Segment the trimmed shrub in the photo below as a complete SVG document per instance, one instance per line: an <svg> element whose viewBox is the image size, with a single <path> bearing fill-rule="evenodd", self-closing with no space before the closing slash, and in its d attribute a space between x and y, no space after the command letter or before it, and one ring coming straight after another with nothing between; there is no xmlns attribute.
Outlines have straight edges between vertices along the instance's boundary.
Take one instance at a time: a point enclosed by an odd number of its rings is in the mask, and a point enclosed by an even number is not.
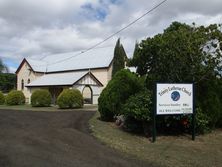
<svg viewBox="0 0 222 167"><path fill-rule="evenodd" d="M144 91L142 91L130 97L126 102L123 107L123 109L122 114L126 117L132 117L136 120L141 121L147 121L145 122L151 121L152 104L151 95L150 91L146 90Z"/></svg>
<svg viewBox="0 0 222 167"><path fill-rule="evenodd" d="M122 107L125 102L130 96L135 94L141 90L143 89L144 81L143 79L139 78L136 74L132 73L128 70L121 70L115 74L113 78L102 92L98 100L98 109L100 113L101 119L105 121L112 121L115 115L119 115Z"/></svg>
<svg viewBox="0 0 222 167"><path fill-rule="evenodd" d="M20 105L25 103L25 97L22 91L13 90L11 91L10 91L6 97L6 104L9 105Z"/></svg>
<svg viewBox="0 0 222 167"><path fill-rule="evenodd" d="M4 94L0 91L0 105L3 105L5 102L5 98Z"/></svg>
<svg viewBox="0 0 222 167"><path fill-rule="evenodd" d="M151 131L150 130L151 121L152 117L151 112L152 114L152 105L151 92L147 90L144 90L130 97L126 102L123 107L122 113L125 117L126 118L124 124L124 129L131 132L139 133L143 132L147 135L150 135Z"/></svg>
<svg viewBox="0 0 222 167"><path fill-rule="evenodd" d="M57 103L59 107L59 108L63 109L70 108L79 108L83 107L83 97L80 91L76 89L66 89L62 91L60 95L59 95L57 99Z"/></svg>
<svg viewBox="0 0 222 167"><path fill-rule="evenodd" d="M36 90L36 91L32 93L31 100L31 105L34 107L46 107L50 106L51 102L51 95L49 91L48 90L40 89L41 90Z"/></svg>

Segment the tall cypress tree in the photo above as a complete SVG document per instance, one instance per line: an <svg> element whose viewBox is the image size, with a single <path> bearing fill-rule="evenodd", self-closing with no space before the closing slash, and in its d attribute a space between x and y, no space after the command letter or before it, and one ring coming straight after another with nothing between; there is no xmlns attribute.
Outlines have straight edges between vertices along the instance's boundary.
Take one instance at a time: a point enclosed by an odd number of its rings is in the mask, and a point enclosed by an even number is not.
<svg viewBox="0 0 222 167"><path fill-rule="evenodd" d="M120 42L120 38L119 38L116 43L116 45L114 51L113 66L112 72L112 76L114 76L116 72L117 72L122 69L124 69L125 65L125 61L127 56L126 55L125 51L121 43Z"/></svg>
<svg viewBox="0 0 222 167"><path fill-rule="evenodd" d="M139 43L137 42L136 41L135 46L133 54L133 57L128 60L128 64L127 65L131 67L133 66L134 67L138 66L138 60L140 57L139 52L140 48L139 47Z"/></svg>

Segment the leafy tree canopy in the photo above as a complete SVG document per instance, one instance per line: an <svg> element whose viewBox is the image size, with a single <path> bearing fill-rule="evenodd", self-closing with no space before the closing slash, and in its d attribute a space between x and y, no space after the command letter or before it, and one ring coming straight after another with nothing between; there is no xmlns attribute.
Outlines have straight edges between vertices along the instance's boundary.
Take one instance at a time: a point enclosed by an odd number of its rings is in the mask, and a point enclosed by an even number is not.
<svg viewBox="0 0 222 167"><path fill-rule="evenodd" d="M15 74L5 73L0 73L0 91L5 92L9 92L11 90L16 88L16 76Z"/></svg>
<svg viewBox="0 0 222 167"><path fill-rule="evenodd" d="M222 60L221 54L222 44L222 34L220 30L220 26L215 24L206 27L202 26L196 27L194 23L193 26L191 26L177 22L173 22L168 28L164 30L164 33L155 36L151 38L148 38L137 45L136 46L133 58L131 61L132 65L137 67L137 72L141 75L147 75L150 79L154 81L165 82L193 82L198 83L204 80L208 80L209 78L217 76L222 76L220 72L222 68L221 60Z"/></svg>
<svg viewBox="0 0 222 167"><path fill-rule="evenodd" d="M222 124L222 107L221 103L222 91L222 81L221 77L222 73L222 38L221 25L212 24L206 27L200 26L183 24L178 22L174 22L162 33L146 39L142 41L136 46L133 58L130 62L132 65L137 67L137 73L147 76L147 88L152 90L155 82L180 83L187 83L194 82L196 89L196 107L200 109L207 118L209 118L209 124L211 128Z"/></svg>
<svg viewBox="0 0 222 167"><path fill-rule="evenodd" d="M6 65L3 63L1 59L0 60L0 91L5 92L3 93L8 92L16 87L16 75L14 74L8 73L8 69Z"/></svg>

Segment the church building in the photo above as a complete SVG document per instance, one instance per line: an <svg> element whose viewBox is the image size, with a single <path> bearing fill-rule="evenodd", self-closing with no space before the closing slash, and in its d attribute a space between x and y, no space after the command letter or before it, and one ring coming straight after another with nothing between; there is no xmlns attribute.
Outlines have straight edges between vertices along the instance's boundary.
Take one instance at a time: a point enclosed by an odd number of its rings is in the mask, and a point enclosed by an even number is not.
<svg viewBox="0 0 222 167"><path fill-rule="evenodd" d="M52 103L55 103L58 96L62 91L64 89L71 89L76 88L82 93L85 103L92 104L98 104L98 98L101 92L106 86L111 79L112 73L113 56L114 51L112 47L110 48L103 48L93 49L84 53L85 52L73 52L58 54L50 55L38 60L36 60L29 58L24 58L18 68L16 72L17 76L17 90L22 90L26 98L26 102L30 103L31 94L38 89L48 89L52 96Z"/></svg>

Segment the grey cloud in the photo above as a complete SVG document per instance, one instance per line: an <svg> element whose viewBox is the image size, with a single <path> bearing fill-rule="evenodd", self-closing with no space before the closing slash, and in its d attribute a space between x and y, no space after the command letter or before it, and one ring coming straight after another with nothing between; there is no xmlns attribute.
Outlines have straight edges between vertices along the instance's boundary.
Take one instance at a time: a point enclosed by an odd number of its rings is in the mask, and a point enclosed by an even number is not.
<svg viewBox="0 0 222 167"><path fill-rule="evenodd" d="M151 20L150 19L150 24L157 24L162 21L167 20L176 20L178 16L179 17L182 17L187 14L200 15L213 17L219 14L221 14L221 10L222 2L221 0L213 0L209 1L205 0L189 0L185 1L177 0L168 0L167 2L160 7L157 11L153 13L153 16Z"/></svg>
<svg viewBox="0 0 222 167"><path fill-rule="evenodd" d="M123 0L116 3L112 4L107 1L95 0L37 0L0 0L0 53L1 57L13 59L19 61L24 57L29 56L36 58L42 57L43 55L61 52L65 52L75 50L83 50L94 45L126 25L142 14L149 10L156 4L161 1L155 0L150 1L144 0L137 1L133 0ZM118 37L121 37L121 40L127 52L132 54L136 40L140 40L163 31L172 21L179 21L188 23L197 22L200 24L208 24L221 21L222 13L221 9L222 4L222 0L213 0L209 1L203 0L189 0L185 1L177 0L169 0L157 9L123 32L106 42L100 47L109 46L114 46ZM106 17L102 20L91 20L82 13L82 6L87 3L91 3L97 8L106 8Z"/></svg>

